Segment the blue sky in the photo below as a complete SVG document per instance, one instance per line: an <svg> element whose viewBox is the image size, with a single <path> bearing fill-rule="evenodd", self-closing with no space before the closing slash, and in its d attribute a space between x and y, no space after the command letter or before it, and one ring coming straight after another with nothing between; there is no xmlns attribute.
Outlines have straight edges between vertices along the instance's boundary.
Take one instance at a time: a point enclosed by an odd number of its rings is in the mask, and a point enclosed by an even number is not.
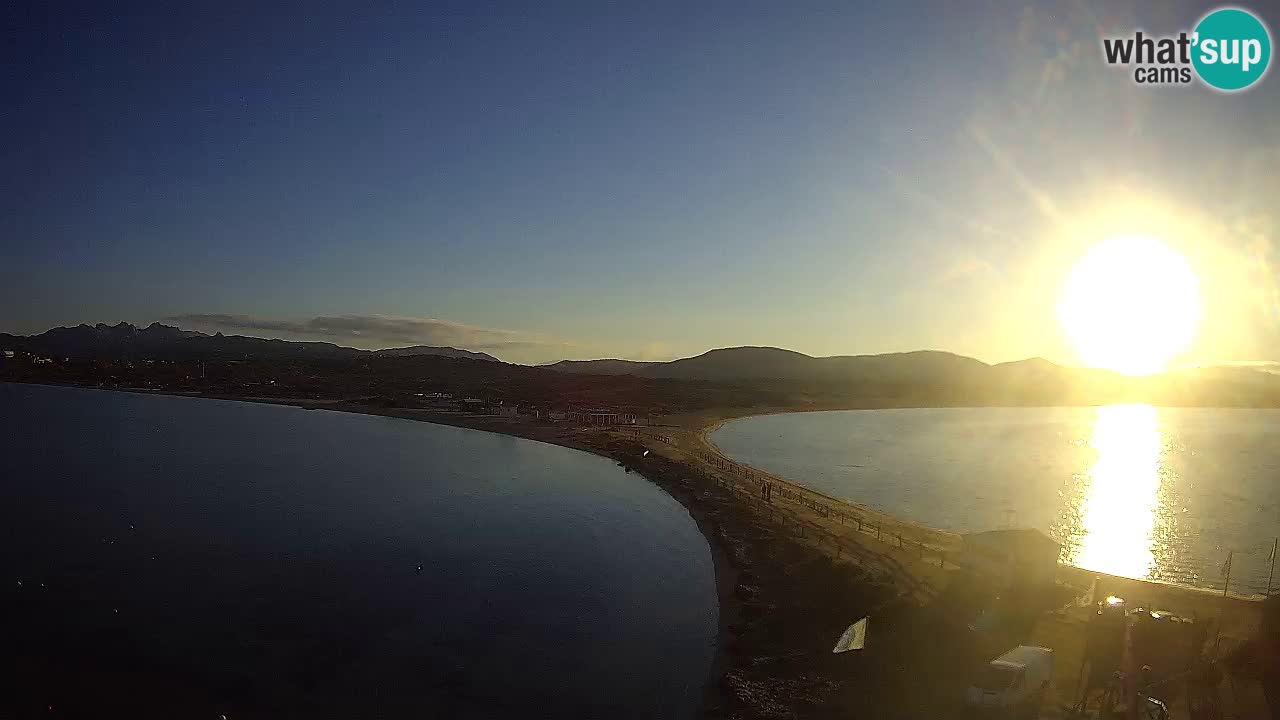
<svg viewBox="0 0 1280 720"><path fill-rule="evenodd" d="M315 339L355 345L458 344L526 363L573 357L669 358L729 345L775 345L821 355L943 348L994 362L1038 355L1066 363L1075 359L1053 317L1057 287L1083 245L1114 232L1161 232L1200 272L1206 306L1203 331L1187 360L1280 359L1273 244L1280 150L1280 81L1273 73L1249 93L1225 97L1200 86L1147 88L1102 63L1099 33L1187 30L1212 4L972 3L687 3L309 3L218 3L189 8L135 2L128 10L56 3L4 11L14 42L5 43L0 165L0 331L35 333L57 324L163 320L199 329Z"/></svg>

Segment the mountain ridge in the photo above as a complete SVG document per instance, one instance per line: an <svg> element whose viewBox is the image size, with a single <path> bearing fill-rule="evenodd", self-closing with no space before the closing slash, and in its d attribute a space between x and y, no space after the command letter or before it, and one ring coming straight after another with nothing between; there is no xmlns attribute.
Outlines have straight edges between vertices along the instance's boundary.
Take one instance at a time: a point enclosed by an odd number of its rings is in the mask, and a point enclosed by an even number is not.
<svg viewBox="0 0 1280 720"><path fill-rule="evenodd" d="M1107 370L1061 366L1039 357L994 364L949 352L929 350L882 354L815 357L789 350L758 346L714 349L693 357L664 362L616 360L564 361L546 366L528 366L483 359L491 356L453 348L415 346L377 351L351 348L325 342L302 342L197 332L155 323L141 329L126 323L58 327L32 337L0 334L0 349L71 362L39 363L0 357L0 369L11 379L67 380L100 384L131 376L134 383L167 382L185 387L191 378L158 379L191 359L220 361L218 383L238 379L228 390L256 387L262 373L290 379L287 386L309 398L340 389L383 396L392 387L420 389L427 386L481 394L519 393L548 402L612 404L625 397L668 408L699 406L876 407L942 407L968 405L1087 405L1144 402L1151 404L1280 407L1280 374L1242 367L1176 369L1150 376L1129 377ZM134 360L167 360L154 366Z"/></svg>
<svg viewBox="0 0 1280 720"><path fill-rule="evenodd" d="M767 346L743 346L711 349L696 356L665 361L638 361L618 359L564 360L544 365L522 367L568 375L627 376L645 380L704 381L729 384L778 383L837 390L850 386L873 386L903 392L1001 393L1007 391L1051 397L1101 391L1117 394L1132 388L1173 383L1183 388L1214 380L1270 386L1280 380L1275 374L1242 367L1176 369L1148 377L1130 378L1108 370L1063 366L1040 357L992 364L947 351L927 350L874 354L817 357L791 350ZM55 327L37 335L25 336L0 333L0 349L33 352L55 357L98 358L157 356L255 357L265 359L319 359L404 358L426 356L507 364L486 353L450 347L421 345L375 350L358 349L320 341L295 341L238 335L208 334L154 322L144 328L123 322Z"/></svg>
<svg viewBox="0 0 1280 720"><path fill-rule="evenodd" d="M215 354L260 355L268 357L327 357L336 358L434 356L492 362L502 362L490 354L449 347L421 345L373 350L358 349L321 341L295 341L239 335L209 334L154 322L142 329L123 321L112 325L104 323L54 327L40 334L26 336L0 333L0 342L5 348L80 358L151 354Z"/></svg>

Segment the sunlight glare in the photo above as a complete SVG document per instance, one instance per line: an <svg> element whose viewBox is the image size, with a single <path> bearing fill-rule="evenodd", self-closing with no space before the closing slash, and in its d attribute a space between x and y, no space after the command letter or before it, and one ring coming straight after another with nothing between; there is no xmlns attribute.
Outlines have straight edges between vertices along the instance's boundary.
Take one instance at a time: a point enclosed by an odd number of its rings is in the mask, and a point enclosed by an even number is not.
<svg viewBox="0 0 1280 720"><path fill-rule="evenodd" d="M1131 375L1143 375L1163 370L1169 361L1187 348L1195 337L1201 314L1201 302L1198 278L1183 257L1158 241L1147 237L1126 236L1111 239L1091 248L1070 272L1059 305L1059 318L1083 364Z"/></svg>
<svg viewBox="0 0 1280 720"><path fill-rule="evenodd" d="M1155 566L1156 558L1152 546L1157 519L1162 443L1157 410L1149 405L1137 404L1098 407L1090 444L1098 454L1090 472L1081 510L1082 523L1080 545L1067 562L1076 566L1110 574L1136 578L1147 578Z"/></svg>

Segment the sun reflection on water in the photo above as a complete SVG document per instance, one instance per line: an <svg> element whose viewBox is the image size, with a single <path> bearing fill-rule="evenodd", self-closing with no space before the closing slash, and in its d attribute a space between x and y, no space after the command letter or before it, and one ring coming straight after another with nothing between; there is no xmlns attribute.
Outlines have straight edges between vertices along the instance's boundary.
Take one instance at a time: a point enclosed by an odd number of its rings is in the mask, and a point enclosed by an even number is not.
<svg viewBox="0 0 1280 720"><path fill-rule="evenodd" d="M1073 528L1076 542L1070 544L1065 560L1070 564L1104 573L1144 579L1153 575L1157 564L1154 548L1159 507L1162 438L1157 410L1144 404L1099 407L1089 444L1096 453L1096 458L1086 475L1084 491L1079 495L1078 526Z"/></svg>

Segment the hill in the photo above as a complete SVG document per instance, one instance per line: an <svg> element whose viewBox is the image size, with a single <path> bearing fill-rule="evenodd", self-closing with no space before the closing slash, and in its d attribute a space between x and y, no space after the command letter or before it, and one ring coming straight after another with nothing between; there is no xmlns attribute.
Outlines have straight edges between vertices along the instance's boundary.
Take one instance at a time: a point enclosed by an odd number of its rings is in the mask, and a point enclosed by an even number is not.
<svg viewBox="0 0 1280 720"><path fill-rule="evenodd" d="M643 375L647 377L723 381L755 379L800 379L809 375L814 367L815 358L798 352L769 347L739 347L712 350L695 357L656 364L644 369Z"/></svg>
<svg viewBox="0 0 1280 720"><path fill-rule="evenodd" d="M124 321L113 325L103 324L56 327L38 335L24 336L0 334L0 343L4 348L59 357L86 359L100 358L214 356L236 356L277 359L306 358L348 359L370 356L436 356L498 362L492 355L448 347L416 346L373 351L346 347L326 342L288 341L218 333L211 335L156 323L140 329Z"/></svg>
<svg viewBox="0 0 1280 720"><path fill-rule="evenodd" d="M144 329L120 323L55 328L35 336L0 335L0 349L18 351L13 359L0 358L0 378L19 381L201 389L236 394L263 392L262 384L273 384L273 392L294 392L305 398L358 393L408 397L429 390L465 393L552 404L622 404L670 411L714 407L832 408L985 405L1078 405L1138 402L1176 406L1280 407L1280 375L1251 367L1202 367L1134 378L1103 370L1064 367L1039 357L994 365L940 350L871 355L817 357L774 347L728 347L669 362L640 362L620 360L564 361L536 368L504 363L487 354L447 347L419 346L371 351L322 342L297 342L241 336L210 335L154 323Z"/></svg>
<svg viewBox="0 0 1280 720"><path fill-rule="evenodd" d="M562 372L598 375L630 374L639 377L730 382L761 380L779 380L795 382L843 382L857 379L882 381L913 380L929 376L944 376L954 379L978 373L990 367L975 359L940 351L922 351L876 355L840 356L816 358L799 352L771 347L737 347L712 350L694 357L665 362L642 362L619 360L563 361L544 367Z"/></svg>
<svg viewBox="0 0 1280 720"><path fill-rule="evenodd" d="M941 351L919 351L873 355L814 357L801 353L772 347L739 347L712 350L699 356L666 362L644 363L616 360L561 362L548 367L561 372L589 375L633 375L637 377L735 385L752 392L765 388L797 393L818 403L842 399L858 405L1039 405L1144 402L1172 405L1212 405L1270 407L1280 406L1280 375L1245 367L1213 367L1176 370L1146 377L1128 377L1108 370L1065 367L1039 357L991 365L969 357Z"/></svg>
<svg viewBox="0 0 1280 720"><path fill-rule="evenodd" d="M373 351L373 355L385 357L433 356L501 362L495 357L484 352L476 352L447 347L427 346L420 345L397 348L390 348Z"/></svg>
<svg viewBox="0 0 1280 720"><path fill-rule="evenodd" d="M648 367L665 364L660 362L652 362L608 359L582 361L564 360L541 366L546 369L565 373L608 376L613 375L632 375L641 376Z"/></svg>

